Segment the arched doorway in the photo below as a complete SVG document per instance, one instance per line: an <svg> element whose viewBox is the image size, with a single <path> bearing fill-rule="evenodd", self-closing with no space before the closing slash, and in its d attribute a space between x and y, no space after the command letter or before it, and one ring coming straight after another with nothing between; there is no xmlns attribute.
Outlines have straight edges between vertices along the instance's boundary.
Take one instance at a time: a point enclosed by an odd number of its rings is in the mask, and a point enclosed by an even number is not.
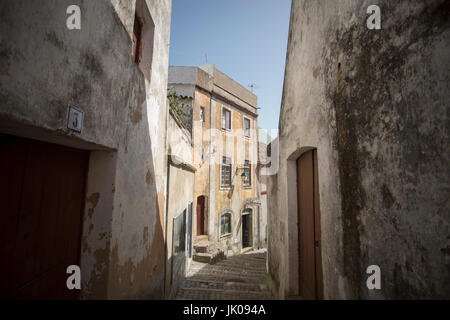
<svg viewBox="0 0 450 320"><path fill-rule="evenodd" d="M197 198L197 235L207 235L206 231L205 214L205 196L202 195Z"/></svg>
<svg viewBox="0 0 450 320"><path fill-rule="evenodd" d="M249 209L244 209L242 213L242 248L252 247L252 234L253 236L252 227L252 209L247 208Z"/></svg>
<svg viewBox="0 0 450 320"><path fill-rule="evenodd" d="M302 154L297 160L297 186L298 216L299 280L299 295L304 299L323 299L323 283L321 253L319 198L318 181L317 150L313 149Z"/></svg>

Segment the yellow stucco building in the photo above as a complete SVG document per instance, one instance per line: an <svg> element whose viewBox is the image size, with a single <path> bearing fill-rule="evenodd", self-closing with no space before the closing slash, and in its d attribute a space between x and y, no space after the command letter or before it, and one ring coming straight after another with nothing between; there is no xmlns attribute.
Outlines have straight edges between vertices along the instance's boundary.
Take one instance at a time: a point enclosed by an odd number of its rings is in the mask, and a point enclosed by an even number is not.
<svg viewBox="0 0 450 320"><path fill-rule="evenodd" d="M264 240L261 236L260 187L257 168L258 162L257 147L258 143L257 126L257 96L210 64L199 67L186 67L174 66L169 68L169 86L185 103L185 118L192 123L191 131L194 150L193 163L197 170L195 175L193 228L192 232L196 241L207 240L211 243L219 244L227 251L239 252L246 248L259 247Z"/></svg>

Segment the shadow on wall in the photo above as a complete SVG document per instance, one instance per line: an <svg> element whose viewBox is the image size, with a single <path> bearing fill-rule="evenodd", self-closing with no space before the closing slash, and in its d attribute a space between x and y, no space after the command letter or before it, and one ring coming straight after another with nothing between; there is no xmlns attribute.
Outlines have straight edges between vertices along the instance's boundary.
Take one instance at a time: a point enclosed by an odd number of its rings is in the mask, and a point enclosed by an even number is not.
<svg viewBox="0 0 450 320"><path fill-rule="evenodd" d="M132 208L135 203L138 208L144 207L143 211L136 210L126 211L121 207L114 217L121 222L121 228L128 228L125 232L130 234L137 243L129 243L124 245L134 248L135 252L131 251L125 247L120 248L123 241L121 233L117 235L116 244L111 247L109 284L109 297L113 298L152 299L161 299L164 294L164 252L165 244L163 227L164 207L164 189L162 184L158 194L156 171L152 149L152 140L159 137L151 137L147 109L153 107L148 105L147 94L145 86L145 77L136 63L132 78L129 82L139 88L135 97L130 95L128 102L128 115L130 119L127 123L126 131L129 136L122 158L119 156L118 171L124 170L121 183L123 192L131 198L129 203ZM139 173L126 174L126 170L130 165L136 167L140 167ZM146 191L142 193L129 193L129 190L139 190L139 187ZM129 255L125 263L121 262L120 255ZM135 256L142 256L141 260L136 263ZM163 126L160 133L164 132L165 128ZM139 160L146 159L145 163Z"/></svg>
<svg viewBox="0 0 450 320"><path fill-rule="evenodd" d="M151 108L161 119L165 119L165 98L166 88L162 88L161 100L157 88L153 90L155 105L148 105L144 74L132 58L132 40L111 2L77 1L83 13L81 30L70 31L65 28L65 10L72 2L60 1L50 4L29 2L25 5L16 1L4 1L0 6L0 27L11 37L2 41L4 62L0 90L1 104L0 113L6 120L9 133L90 151L90 157L81 243L82 299L126 298L132 299L163 298L164 250L164 190L163 183L165 152L153 155L151 146L164 140L165 126L151 127L147 108ZM66 127L68 105L80 106L86 116L82 133L70 132ZM105 27L99 28L97 20L101 20ZM0 132L5 130L1 121ZM156 83L160 79L151 79Z"/></svg>
<svg viewBox="0 0 450 320"><path fill-rule="evenodd" d="M128 53L123 55L129 60L123 63L127 66L129 78L123 78L118 88L112 90L116 95L113 99L118 102L118 114L114 115L119 121L121 135L117 153L117 161L113 200L112 234L107 245L109 253L102 257L96 256L96 265L109 265L104 269L107 274L107 297L114 299L161 299L164 295L164 250L165 246L164 231L164 186L161 177L165 172L165 152L155 155L152 148L156 139L160 145L166 132L165 126L150 128L148 109L161 109L154 113L165 120L165 88L162 89L163 98L160 105L148 105L150 93L146 89L145 81L151 81L154 24L144 1L138 1L136 18L142 25L143 39L148 40L141 43L140 52L141 59L135 62ZM126 33L128 44L125 49L132 48L133 43ZM152 35L145 38L146 32ZM151 101L159 101L157 97ZM154 136L149 132L157 132ZM158 94L155 89L152 94ZM159 168L154 164L158 162Z"/></svg>

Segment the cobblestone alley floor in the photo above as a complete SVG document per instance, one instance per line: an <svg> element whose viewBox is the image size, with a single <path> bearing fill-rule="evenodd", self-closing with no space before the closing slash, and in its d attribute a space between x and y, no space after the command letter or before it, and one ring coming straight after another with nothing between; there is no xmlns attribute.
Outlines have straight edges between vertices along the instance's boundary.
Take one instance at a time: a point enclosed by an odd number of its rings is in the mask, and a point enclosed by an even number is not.
<svg viewBox="0 0 450 320"><path fill-rule="evenodd" d="M229 300L260 299L262 300L273 299L267 287L266 272L266 249L261 250L257 250L229 257L212 265L193 261L187 276L177 293L175 299L180 300Z"/></svg>

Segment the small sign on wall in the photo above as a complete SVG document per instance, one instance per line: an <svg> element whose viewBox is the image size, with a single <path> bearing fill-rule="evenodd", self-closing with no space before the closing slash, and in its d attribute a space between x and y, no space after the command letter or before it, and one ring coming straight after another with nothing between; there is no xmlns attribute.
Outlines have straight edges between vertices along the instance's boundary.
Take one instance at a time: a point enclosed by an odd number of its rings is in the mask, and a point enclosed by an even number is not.
<svg viewBox="0 0 450 320"><path fill-rule="evenodd" d="M82 133L83 123L83 119L84 113L80 110L72 106L69 106L68 117L67 128L78 133Z"/></svg>

